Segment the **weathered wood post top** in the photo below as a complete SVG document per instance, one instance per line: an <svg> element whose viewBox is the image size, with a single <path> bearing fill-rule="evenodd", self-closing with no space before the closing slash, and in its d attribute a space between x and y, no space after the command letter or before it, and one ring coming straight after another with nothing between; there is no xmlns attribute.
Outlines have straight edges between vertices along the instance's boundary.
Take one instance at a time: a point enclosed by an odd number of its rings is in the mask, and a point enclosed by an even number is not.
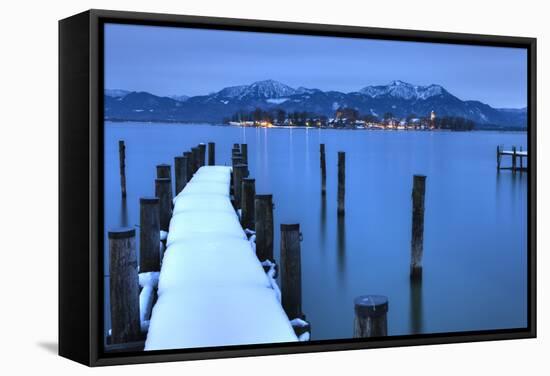
<svg viewBox="0 0 550 376"><path fill-rule="evenodd" d="M383 336L387 336L387 314L389 306L387 297L380 295L363 295L354 299L355 320L354 325L354 338L378 337Z"/></svg>

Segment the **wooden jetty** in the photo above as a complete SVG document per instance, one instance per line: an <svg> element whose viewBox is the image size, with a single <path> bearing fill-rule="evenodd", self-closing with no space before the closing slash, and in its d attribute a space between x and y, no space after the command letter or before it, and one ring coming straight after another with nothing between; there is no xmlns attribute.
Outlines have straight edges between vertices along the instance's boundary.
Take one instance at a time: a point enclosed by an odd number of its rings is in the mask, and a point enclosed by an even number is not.
<svg viewBox="0 0 550 376"><path fill-rule="evenodd" d="M527 166L528 160L528 151L526 150L524 151L522 147L517 148L516 146L512 146L511 149L505 150L503 145L498 145L496 153L497 165L497 170L511 170L514 172L527 172L528 170ZM503 157L507 156L511 158L511 165L503 166L502 163Z"/></svg>

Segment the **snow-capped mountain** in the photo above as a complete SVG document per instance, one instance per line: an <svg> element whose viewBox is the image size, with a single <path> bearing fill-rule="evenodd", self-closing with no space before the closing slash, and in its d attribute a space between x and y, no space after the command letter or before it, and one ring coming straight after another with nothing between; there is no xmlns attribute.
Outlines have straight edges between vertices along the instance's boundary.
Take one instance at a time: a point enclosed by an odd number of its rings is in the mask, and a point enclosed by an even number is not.
<svg viewBox="0 0 550 376"><path fill-rule="evenodd" d="M425 99L445 93L447 93L445 89L439 85L420 86L411 84L398 80L396 80L387 85L381 86L368 86L358 91L373 98L387 96L409 100L414 99L416 100Z"/></svg>
<svg viewBox="0 0 550 376"><path fill-rule="evenodd" d="M105 95L108 96L116 98L121 98L125 96L130 93L130 91L119 89L105 89Z"/></svg>
<svg viewBox="0 0 550 376"><path fill-rule="evenodd" d="M186 95L171 95L167 97L175 100L179 102L183 102L187 101L190 97Z"/></svg>
<svg viewBox="0 0 550 376"><path fill-rule="evenodd" d="M412 115L421 117L429 115L432 110L439 116L457 116L472 120L480 127L525 127L527 122L526 109L495 109L484 103L473 100L461 100L439 85L420 86L400 81L393 81L387 85L369 86L355 92L346 93L335 91L323 91L318 89L301 87L296 89L274 80L265 80L246 85L228 87L208 95L194 96L184 99L173 97L160 97L147 93L125 92L121 90L105 90L105 119L130 120L201 122L221 122L239 112L250 112L258 108L265 110L281 109L287 112L305 112L316 115L334 116L335 110L342 106L356 109L362 115L372 115L380 118L390 112L394 117L403 118Z"/></svg>

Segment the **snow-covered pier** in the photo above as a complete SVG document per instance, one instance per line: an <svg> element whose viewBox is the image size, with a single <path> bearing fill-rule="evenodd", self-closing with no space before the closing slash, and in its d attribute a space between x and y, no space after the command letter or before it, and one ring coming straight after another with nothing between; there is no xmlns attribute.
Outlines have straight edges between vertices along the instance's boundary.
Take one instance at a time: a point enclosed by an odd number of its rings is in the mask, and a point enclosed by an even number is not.
<svg viewBox="0 0 550 376"><path fill-rule="evenodd" d="M524 162L524 157L526 163L528 160L528 152L523 150L521 146L518 151L517 146L512 146L511 150L505 150L503 146L498 145L496 154L497 162L497 170L511 170L514 172L518 171L522 172L526 172L528 171L527 167ZM507 156L511 157L511 166L502 166L501 164L503 156ZM519 158L519 164L517 163Z"/></svg>
<svg viewBox="0 0 550 376"><path fill-rule="evenodd" d="M292 342L298 340L288 317L280 304L280 293L271 276L265 272L254 251L254 246L241 226L238 215L233 207L230 199L231 167L221 166L202 166L174 199L173 215L170 222L165 251L158 283L158 299L152 311L144 350L153 350L285 342Z"/></svg>

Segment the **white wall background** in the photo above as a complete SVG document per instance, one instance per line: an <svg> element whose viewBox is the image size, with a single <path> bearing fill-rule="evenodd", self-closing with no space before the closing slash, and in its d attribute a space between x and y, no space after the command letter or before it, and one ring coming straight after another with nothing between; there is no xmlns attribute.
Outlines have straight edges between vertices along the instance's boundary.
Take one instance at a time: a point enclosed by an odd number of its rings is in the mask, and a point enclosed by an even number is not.
<svg viewBox="0 0 550 376"><path fill-rule="evenodd" d="M177 373L186 375L227 374L247 374L281 375L299 372L310 374L340 374L355 373L391 375L402 373L428 375L541 374L540 369L549 369L548 362L550 329L548 325L550 280L548 248L550 244L549 224L550 155L550 129L546 110L549 70L550 27L543 1L416 0L370 1L341 0L333 2L289 0L265 1L231 0L170 1L114 0L35 2L18 0L4 2L2 6L0 76L0 174L0 279L0 374L46 373L60 375ZM539 339L529 340L338 352L299 355L114 367L92 370L56 356L57 328L57 90L57 20L89 8L96 8L323 23L538 37L538 137L539 142L538 203Z"/></svg>

